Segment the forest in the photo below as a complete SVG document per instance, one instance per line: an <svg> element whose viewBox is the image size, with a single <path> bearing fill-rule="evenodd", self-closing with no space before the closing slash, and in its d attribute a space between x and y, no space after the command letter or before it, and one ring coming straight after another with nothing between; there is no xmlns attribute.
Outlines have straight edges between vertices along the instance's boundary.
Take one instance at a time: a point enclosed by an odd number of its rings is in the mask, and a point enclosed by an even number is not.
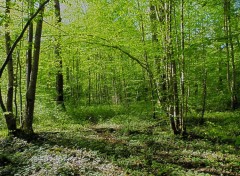
<svg viewBox="0 0 240 176"><path fill-rule="evenodd" d="M120 175L149 176L171 175L176 176L208 176L213 175L240 176L240 31L240 0L82 0L0 0L0 161L0 176L76 176L80 175L93 176L97 175L116 176Z"/></svg>

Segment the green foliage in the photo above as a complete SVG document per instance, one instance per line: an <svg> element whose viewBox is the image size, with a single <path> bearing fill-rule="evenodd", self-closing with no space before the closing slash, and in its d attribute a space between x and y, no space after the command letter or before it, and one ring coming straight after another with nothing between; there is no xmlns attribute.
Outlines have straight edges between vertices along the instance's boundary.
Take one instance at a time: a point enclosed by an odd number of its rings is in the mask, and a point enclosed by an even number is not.
<svg viewBox="0 0 240 176"><path fill-rule="evenodd" d="M6 127L5 118L4 120L3 115L0 119L0 131L1 133L3 129L4 130Z"/></svg>
<svg viewBox="0 0 240 176"><path fill-rule="evenodd" d="M198 133L200 132L203 137L207 139L211 140L214 142L225 143L229 143L238 146L239 130L240 127L239 122L239 112L210 112L212 113L207 113L205 119L205 124L200 126L202 127L200 129L196 123L199 120L195 118L188 120L190 121L189 125L191 125L195 124L197 126L194 126L194 131Z"/></svg>
<svg viewBox="0 0 240 176"><path fill-rule="evenodd" d="M236 140L235 145L238 147L240 147L240 135L236 137Z"/></svg>
<svg viewBox="0 0 240 176"><path fill-rule="evenodd" d="M42 105L37 107L38 113L40 108L42 112L36 114L35 128L39 134L35 141L29 142L15 138L0 139L0 153L3 153L11 162L0 168L0 174L7 173L17 173L22 175L51 173L51 175L91 174L110 175L108 174L149 175L210 175L214 174L218 175L223 173L228 174L239 174L238 170L239 166L239 151L234 148L239 146L235 142L224 139L220 132L221 130L228 134L234 131L235 126L238 119L238 113L207 113L207 118L205 126L199 126L192 122L188 129L189 135L187 138L175 137L167 127L168 121L162 119L157 122L144 115L145 113L137 111L131 114L132 108L140 110L140 105L133 105L129 107L128 111L118 106L103 106L98 108L95 113L93 107L85 107L79 108L79 114L73 117L70 111L60 111L51 104L46 106ZM111 118L104 118L94 123L89 120L76 120L80 115L82 119L89 114L93 114L96 118L111 114ZM228 140L232 137L228 135ZM51 125L54 121L55 126Z"/></svg>
<svg viewBox="0 0 240 176"><path fill-rule="evenodd" d="M61 1L62 25L55 26L53 1L46 7L42 40L34 123L34 130L40 137L31 143L14 138L1 139L0 154L0 163L5 163L0 169L0 175L11 175L15 174L24 175L92 175L96 174L109 175L220 175L239 175L239 153L240 139L239 112L223 112L231 108L231 86L233 82L233 65L231 51L234 50L236 70L239 70L239 59L240 53L238 37L239 25L238 21L239 11L232 2L230 9L231 25L231 41L226 31L226 17L224 16L223 1L217 3L213 0L207 1L203 0L197 1L189 0L184 3L183 20L181 14L180 1L175 1L172 5L172 17L168 16L169 9L165 9L168 5L156 0L152 2L155 7L156 19L152 19L148 1L140 0L117 1L107 0L83 0ZM170 98L172 86L172 76L176 76L176 83L179 103L187 101L188 116L186 120L188 134L183 137L175 137L170 130L170 125L166 113L162 107L168 106L174 102L157 101L157 96L163 96L162 85L166 80L167 84L166 96ZM26 103L22 98L25 94L25 59L27 44L24 39L13 54L16 97L14 102L18 105L13 110L18 110L17 121L20 114L20 106ZM9 29L13 41L20 32L28 17L28 3L23 1L16 2L11 5ZM60 53L63 63L65 110L55 106L56 87L55 78L59 66L56 62L54 48L58 37L60 44ZM203 125L199 119L203 106L203 84L206 79L206 112ZM7 73L4 73L1 83L4 102L7 95L8 81ZM4 7L0 7L0 31L2 35L6 31L3 26L5 22ZM5 120L0 118L0 136L7 136ZM0 40L0 57L5 58L4 36ZM182 70L185 77L185 97L181 96ZM176 64L176 75L171 75L173 60ZM239 71L236 71L236 85L240 84ZM156 118L152 119L153 109L156 114ZM155 34L157 41L152 40ZM152 109L155 102L157 107ZM23 38L28 38L26 33ZM2 58L0 65L4 62Z"/></svg>
<svg viewBox="0 0 240 176"><path fill-rule="evenodd" d="M11 163L10 159L8 159L8 156L6 154L0 153L0 164L1 162L0 167L10 164L8 163Z"/></svg>
<svg viewBox="0 0 240 176"><path fill-rule="evenodd" d="M68 120L73 120L77 123L82 124L90 122L94 124L99 123L97 122L105 121L112 118L117 115L120 114L126 113L123 106L111 106L107 105L99 106L79 106L74 108L71 104L70 106L67 106L67 109L70 109L66 112L72 117Z"/></svg>

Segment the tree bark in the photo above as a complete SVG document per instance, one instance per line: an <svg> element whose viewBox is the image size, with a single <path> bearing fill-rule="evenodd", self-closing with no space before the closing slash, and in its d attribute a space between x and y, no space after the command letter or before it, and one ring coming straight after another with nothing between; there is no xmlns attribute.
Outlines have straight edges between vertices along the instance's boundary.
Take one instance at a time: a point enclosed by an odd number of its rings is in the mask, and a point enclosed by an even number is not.
<svg viewBox="0 0 240 176"><path fill-rule="evenodd" d="M203 88L202 99L202 110L200 122L201 125L204 124L204 116L206 108L207 91L207 71L205 68L204 71L203 86L202 84Z"/></svg>
<svg viewBox="0 0 240 176"><path fill-rule="evenodd" d="M90 66L88 69L88 106L91 106L91 102L92 92L92 78L91 80L92 74ZM89 59L88 59L89 61L91 60Z"/></svg>
<svg viewBox="0 0 240 176"><path fill-rule="evenodd" d="M29 25L28 32L28 47L26 61L26 84L28 90L29 85L31 72L32 66L32 55L33 39L33 25L32 21ZM33 11L34 5L32 0L29 0L28 2L29 16L32 16L33 15Z"/></svg>
<svg viewBox="0 0 240 176"><path fill-rule="evenodd" d="M231 93L231 109L233 110L237 109L239 105L238 101L237 96L236 72L234 48L232 35L231 17L230 10L231 12L231 1L229 0L224 0L224 15L225 29L225 33L227 37L226 47L227 51L228 65L228 77L229 85ZM231 81L230 78L230 63L231 65Z"/></svg>
<svg viewBox="0 0 240 176"><path fill-rule="evenodd" d="M169 65L169 75L168 77L169 81L168 88L169 92L168 101L168 108L169 112L168 112L170 120L171 127L175 135L182 134L182 129L180 125L180 122L179 101L178 85L177 78L177 68L175 59L173 54L172 41L173 37L172 32L172 18L173 8L173 4L172 0L169 0L166 5L166 32L166 55L167 61Z"/></svg>
<svg viewBox="0 0 240 176"><path fill-rule="evenodd" d="M39 18L37 22L36 28L35 39L34 47L33 62L31 74L31 76L28 89L26 95L26 103L25 118L23 122L23 131L27 134L34 134L32 126L33 122L34 108L35 100L36 88L38 72L39 60L40 52L41 38L42 32L43 14L44 9L43 8L39 14Z"/></svg>
<svg viewBox="0 0 240 176"><path fill-rule="evenodd" d="M185 98L185 44L184 33L185 35L184 26L184 0L181 0L180 10L181 12L181 74L180 78L181 82L181 105L180 122L180 126L183 133L186 133L186 127L184 122L185 116L186 118L186 112L188 110L184 108L188 105L185 105L186 101L185 100L186 96Z"/></svg>
<svg viewBox="0 0 240 176"><path fill-rule="evenodd" d="M13 62L12 55L9 56L9 61L7 65L8 73L8 87L7 96L6 111L4 114L8 129L9 133L16 131L16 120L13 113L13 102L14 84L14 79ZM7 19L5 25L5 41L6 53L8 54L10 50L11 46L11 39L9 29L9 24L10 6L11 0L6 0L6 8L5 12L6 18Z"/></svg>
<svg viewBox="0 0 240 176"><path fill-rule="evenodd" d="M57 93L56 97L56 101L57 105L61 105L64 109L64 92L63 88L64 84L62 66L61 48L60 44L61 36L60 30L56 39L55 37L56 42L55 46L55 50L56 64L57 68L56 83L56 93ZM54 0L55 13L56 21L56 25L59 29L61 26L61 18L60 5L59 0Z"/></svg>

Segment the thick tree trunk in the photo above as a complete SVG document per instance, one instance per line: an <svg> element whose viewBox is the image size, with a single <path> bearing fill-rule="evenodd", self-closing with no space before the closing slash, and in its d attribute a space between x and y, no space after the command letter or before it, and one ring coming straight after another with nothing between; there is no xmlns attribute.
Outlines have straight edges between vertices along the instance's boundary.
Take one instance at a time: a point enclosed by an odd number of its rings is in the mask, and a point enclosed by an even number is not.
<svg viewBox="0 0 240 176"><path fill-rule="evenodd" d="M33 62L31 74L31 78L30 80L28 89L26 95L26 107L25 118L23 124L23 131L27 134L32 134L33 132L32 123L33 125L33 118L34 110L35 98L37 79L38 73L38 69L40 52L40 48L42 31L43 15L43 11L45 10L42 10L39 14L39 18L37 23L35 37L34 49Z"/></svg>
<svg viewBox="0 0 240 176"><path fill-rule="evenodd" d="M7 66L8 72L8 87L7 96L6 111L4 114L6 121L9 133L16 131L16 120L13 113L13 101L14 85L14 81L13 64L12 55L11 55ZM5 31L6 29L5 35L5 39L6 53L8 54L10 50L11 46L10 41L11 43L11 39L9 31L9 23L10 8L9 6L11 2L10 0L6 0L6 10L5 12L6 16Z"/></svg>

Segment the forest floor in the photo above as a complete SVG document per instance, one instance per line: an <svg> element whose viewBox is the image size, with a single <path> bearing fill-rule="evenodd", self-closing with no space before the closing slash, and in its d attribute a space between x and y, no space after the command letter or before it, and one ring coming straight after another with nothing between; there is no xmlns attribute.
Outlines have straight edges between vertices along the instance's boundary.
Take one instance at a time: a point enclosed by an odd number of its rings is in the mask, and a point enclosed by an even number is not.
<svg viewBox="0 0 240 176"><path fill-rule="evenodd" d="M57 113L50 118L45 118L43 123L41 120L41 113L36 120L35 124L36 139L28 141L16 138L4 137L4 133L0 133L0 176L4 175L8 176L15 175L23 176L34 175L104 175L108 176L113 175L134 175L138 176L161 175L223 175L236 176L240 175L240 148L239 114L229 113L217 113L209 115L205 122L205 124L201 126L196 123L196 119L189 121L189 135L184 138L175 136L171 133L167 119L162 119L154 120L148 118L143 114L137 116L132 114L120 114L116 113L110 118L103 118L103 115L93 110L90 117L85 115L89 122L80 123L82 120L74 118L67 119L65 113ZM105 120L96 120L97 114Z"/></svg>

